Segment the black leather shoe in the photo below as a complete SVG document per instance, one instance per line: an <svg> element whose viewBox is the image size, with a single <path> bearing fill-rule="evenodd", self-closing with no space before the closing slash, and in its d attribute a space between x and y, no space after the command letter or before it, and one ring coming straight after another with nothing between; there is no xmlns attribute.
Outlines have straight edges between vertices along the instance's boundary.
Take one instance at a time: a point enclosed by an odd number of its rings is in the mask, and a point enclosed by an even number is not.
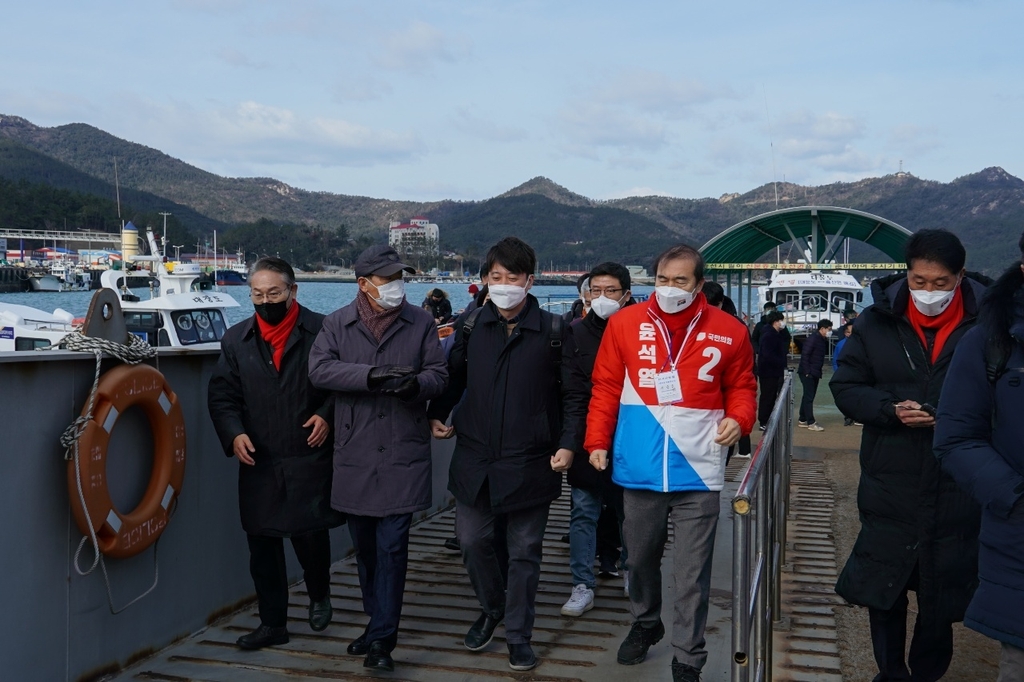
<svg viewBox="0 0 1024 682"><path fill-rule="evenodd" d="M484 613L477 620L470 629L467 634L464 641L466 648L472 651L478 651L484 648L491 642L495 628L503 619L504 615L494 618Z"/></svg>
<svg viewBox="0 0 1024 682"><path fill-rule="evenodd" d="M273 645L285 644L289 642L289 635L286 626L276 627L271 627L261 624L259 628L248 634L241 636L237 641L237 645L243 649L250 650L254 650Z"/></svg>
<svg viewBox="0 0 1024 682"><path fill-rule="evenodd" d="M327 628L331 621L333 612L330 598L329 596L322 600L317 602L311 602L309 608L309 623L312 630L317 632L322 631Z"/></svg>
<svg viewBox="0 0 1024 682"><path fill-rule="evenodd" d="M681 663L673 656L671 667L673 678L673 682L700 682L701 670L691 666Z"/></svg>
<svg viewBox="0 0 1024 682"><path fill-rule="evenodd" d="M634 623L618 651L617 660L619 664L628 665L638 664L644 660L650 647L658 642L663 638L665 632L664 623L660 620L654 628L645 628L638 622Z"/></svg>
<svg viewBox="0 0 1024 682"><path fill-rule="evenodd" d="M519 671L527 671L533 669L538 665L538 661L529 643L522 643L520 644L508 644L509 656L509 665L512 670Z"/></svg>
<svg viewBox="0 0 1024 682"><path fill-rule="evenodd" d="M348 645L347 650L347 654L358 656L365 656L370 648L366 638L365 632Z"/></svg>
<svg viewBox="0 0 1024 682"><path fill-rule="evenodd" d="M378 640L371 643L368 651L364 660L363 667L383 671L394 671L394 662L386 645L383 641Z"/></svg>
<svg viewBox="0 0 1024 682"><path fill-rule="evenodd" d="M458 552L461 551L461 547L458 538L453 536L446 539L443 544L444 547L449 550Z"/></svg>

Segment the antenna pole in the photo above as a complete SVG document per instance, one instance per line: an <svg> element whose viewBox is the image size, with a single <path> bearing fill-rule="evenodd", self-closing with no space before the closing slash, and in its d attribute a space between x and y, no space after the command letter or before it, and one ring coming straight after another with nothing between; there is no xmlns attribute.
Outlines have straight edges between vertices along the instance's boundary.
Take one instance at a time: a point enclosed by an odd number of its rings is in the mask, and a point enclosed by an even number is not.
<svg viewBox="0 0 1024 682"><path fill-rule="evenodd" d="M122 228L124 227L123 218L122 220L119 193L119 183L117 167L117 161L115 156L114 159L115 181L116 198L118 214L118 218L122 221Z"/></svg>
<svg viewBox="0 0 1024 682"><path fill-rule="evenodd" d="M769 137L771 152L773 171L773 184L775 196L775 204L777 210L778 208L779 200L777 186L777 181L775 159L771 125L765 86L762 83L766 113L766 118L769 130Z"/></svg>

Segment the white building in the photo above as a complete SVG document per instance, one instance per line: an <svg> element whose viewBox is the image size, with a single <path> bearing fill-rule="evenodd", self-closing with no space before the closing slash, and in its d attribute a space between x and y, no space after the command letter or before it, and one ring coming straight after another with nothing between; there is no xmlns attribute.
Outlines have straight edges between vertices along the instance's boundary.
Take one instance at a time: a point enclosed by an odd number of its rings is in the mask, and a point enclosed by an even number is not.
<svg viewBox="0 0 1024 682"><path fill-rule="evenodd" d="M420 216L415 216L405 223L394 221L389 224L389 245L401 253L417 255L437 255L439 251L439 230L438 225L430 222L428 218Z"/></svg>

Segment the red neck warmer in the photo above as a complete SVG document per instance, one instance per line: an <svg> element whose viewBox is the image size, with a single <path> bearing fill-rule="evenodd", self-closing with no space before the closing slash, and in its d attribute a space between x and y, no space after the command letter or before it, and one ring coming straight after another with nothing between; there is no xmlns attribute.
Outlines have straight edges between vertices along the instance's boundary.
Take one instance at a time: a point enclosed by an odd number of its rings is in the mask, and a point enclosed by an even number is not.
<svg viewBox="0 0 1024 682"><path fill-rule="evenodd" d="M256 319L262 338L271 346L273 362L276 369L280 370L282 360L287 342L296 324L299 314L300 306L295 300L288 310L283 320L276 325L272 325L256 314Z"/></svg>
<svg viewBox="0 0 1024 682"><path fill-rule="evenodd" d="M666 314L658 304L655 293L651 297L649 311L654 316L663 321L672 336L672 344L673 352L677 352L684 340L687 328L697 314L703 310L706 304L706 298L702 292L698 292L690 306L681 311L673 314Z"/></svg>
<svg viewBox="0 0 1024 682"><path fill-rule="evenodd" d="M960 285L958 286L948 307L938 315L933 317L925 315L918 310L912 299L912 294L908 300L905 314L909 322L920 339L924 348L928 349L928 344L925 329L935 331L934 342L931 352L930 361L933 365L939 356L946 341L962 320L964 316L963 298Z"/></svg>

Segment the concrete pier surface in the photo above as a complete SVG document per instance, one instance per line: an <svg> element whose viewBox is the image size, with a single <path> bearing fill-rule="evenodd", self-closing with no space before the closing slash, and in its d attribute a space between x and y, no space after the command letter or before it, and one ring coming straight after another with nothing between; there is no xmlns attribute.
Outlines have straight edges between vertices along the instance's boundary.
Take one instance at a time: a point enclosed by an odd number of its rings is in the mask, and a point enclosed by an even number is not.
<svg viewBox="0 0 1024 682"><path fill-rule="evenodd" d="M673 589L668 560L663 562L666 636L639 666L620 666L615 659L618 646L627 633L631 621L621 579L598 580L595 608L579 618L562 617L559 610L571 591L567 545L560 540L568 528L568 494L554 502L546 535L533 645L542 664L524 673L509 670L502 626L487 649L476 654L465 649L461 640L480 611L458 555L443 548L443 540L453 535L454 512L447 510L414 526L403 616L393 673L369 673L362 668L362 658L347 655L345 648L365 627L354 559L345 559L332 566L333 623L322 633L313 633L306 622L308 599L301 582L291 588L290 643L254 652L239 651L234 640L259 625L254 603L109 679L225 682L241 680L347 680L377 678L399 680L525 680L538 681L671 680L671 609ZM869 639L866 609L846 605L832 589L859 530L856 506L860 426L846 426L831 400L827 373L819 388L814 410L824 432L795 429L787 559L783 580L783 621L774 633L773 679L822 682L871 680L876 673ZM701 678L706 682L724 682L730 679L732 523L729 504L748 460L734 458L728 468L716 543L707 634L708 661ZM996 679L999 647L992 641L957 624L953 662L944 680L971 682ZM248 585L249 576L241 573L236 579ZM911 619L917 616L912 600Z"/></svg>

